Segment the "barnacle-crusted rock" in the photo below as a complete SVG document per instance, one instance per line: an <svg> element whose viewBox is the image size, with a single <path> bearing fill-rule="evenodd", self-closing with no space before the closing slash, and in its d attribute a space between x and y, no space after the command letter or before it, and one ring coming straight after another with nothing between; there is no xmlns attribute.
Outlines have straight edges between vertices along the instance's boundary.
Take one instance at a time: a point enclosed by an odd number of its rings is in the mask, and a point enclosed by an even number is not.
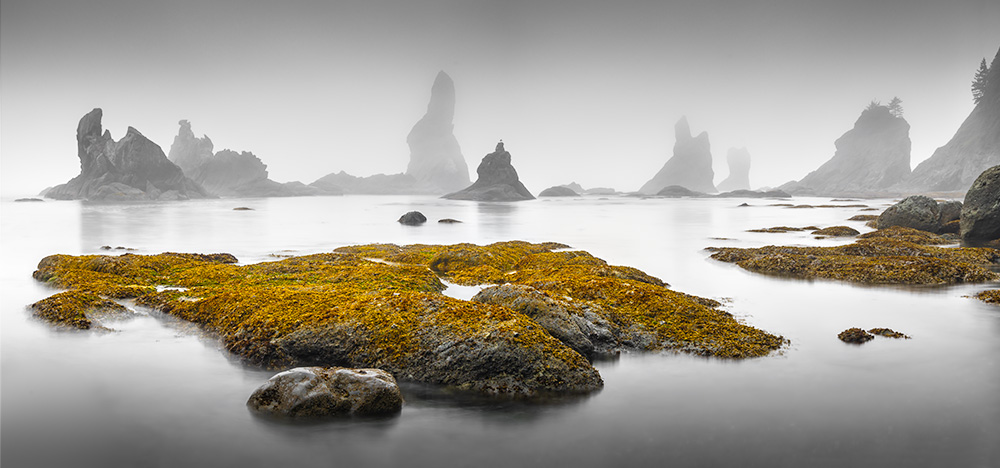
<svg viewBox="0 0 1000 468"><path fill-rule="evenodd" d="M548 393L587 393L602 387L601 377L580 352L588 349L580 334L598 351L666 349L729 358L759 357L783 346L785 339L737 322L714 301L669 290L665 283L634 268L611 265L582 251L566 251L563 244L512 241L481 246L471 244L403 246L376 244L341 248L334 252L241 266L229 263L230 257L181 254L102 256L48 256L40 262L34 277L49 284L117 298L135 298L139 303L205 326L219 335L227 349L251 363L276 368L292 366L333 366L381 368L398 378L509 396L533 396ZM525 287L498 303L465 301L445 296L439 276L463 285L511 283ZM552 309L533 317L516 308L523 304L542 304Z"/></svg>
<svg viewBox="0 0 1000 468"><path fill-rule="evenodd" d="M862 344L875 338L873 335L860 328L853 327L843 331L837 335L839 339L847 343L858 344Z"/></svg>
<svg viewBox="0 0 1000 468"><path fill-rule="evenodd" d="M113 301L105 299L95 294L79 290L69 290L43 299L30 305L33 315L55 325L60 326L86 330L93 326L92 318L129 315L130 311L125 307Z"/></svg>
<svg viewBox="0 0 1000 468"><path fill-rule="evenodd" d="M945 248L928 246L888 237L883 233L882 237L874 236L867 237L861 236L854 244L832 247L793 247L769 246L758 248L711 248L713 259L736 264L749 271L807 278L822 278L874 284L941 284L967 282L982 282L1000 279L1000 275L990 270L987 266L1000 262L1000 253L993 249L981 248Z"/></svg>
<svg viewBox="0 0 1000 468"><path fill-rule="evenodd" d="M398 413L402 406L402 397L393 375L379 369L356 369L337 367L298 367L277 374L253 392L247 402L247 407L260 414L273 417L300 419L316 419L343 416L384 416Z"/></svg>

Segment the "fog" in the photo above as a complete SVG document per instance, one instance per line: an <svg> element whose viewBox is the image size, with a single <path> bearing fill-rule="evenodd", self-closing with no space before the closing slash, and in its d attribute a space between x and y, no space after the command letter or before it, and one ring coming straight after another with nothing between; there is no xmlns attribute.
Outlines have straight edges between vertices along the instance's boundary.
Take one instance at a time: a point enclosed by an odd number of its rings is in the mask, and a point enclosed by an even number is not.
<svg viewBox="0 0 1000 468"><path fill-rule="evenodd" d="M981 58L992 59L1000 42L1000 4L994 0L838 2L780 0L659 2L655 1L409 1L171 2L4 0L0 4L0 170L3 195L27 196L79 174L75 135L78 119L96 106L104 109L104 126L118 140L131 125L168 151L181 119L191 120L195 134L211 136L217 150L251 151L267 164L272 180L309 182L340 169L355 175L404 172L408 160L407 133L425 111L434 75L445 69L456 85L455 134L472 171L502 137L524 184L535 194L548 186L576 181L585 187L608 186L625 191L637 190L672 154L674 122L686 114L694 133L710 133L716 183L727 177L726 150L746 146L753 157L750 178L753 187L774 186L804 176L834 155L834 140L850 129L867 102L900 96L911 131L913 167L948 141L973 107L969 86Z"/></svg>

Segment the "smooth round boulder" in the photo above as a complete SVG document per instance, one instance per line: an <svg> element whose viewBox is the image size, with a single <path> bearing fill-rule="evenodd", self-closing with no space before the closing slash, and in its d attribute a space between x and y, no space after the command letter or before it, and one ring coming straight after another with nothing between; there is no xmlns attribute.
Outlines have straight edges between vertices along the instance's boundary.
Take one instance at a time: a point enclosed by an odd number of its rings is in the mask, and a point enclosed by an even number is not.
<svg viewBox="0 0 1000 468"><path fill-rule="evenodd" d="M398 413L402 405L402 398L395 380L391 374L379 369L359 369L336 367L298 367L277 374L254 391L247 402L249 408L258 414L279 418L304 419L317 419L350 416L382 416Z"/></svg>
<svg viewBox="0 0 1000 468"><path fill-rule="evenodd" d="M405 225L419 225L425 223L427 219L423 214L418 211L413 211L406 213L399 218L398 222Z"/></svg>
<svg viewBox="0 0 1000 468"><path fill-rule="evenodd" d="M937 232L940 227L940 208L937 202L929 197L921 195L908 196L898 203L889 207L879 217L876 223L879 230L894 226L906 227L929 232Z"/></svg>
<svg viewBox="0 0 1000 468"><path fill-rule="evenodd" d="M981 173L967 193L961 210L960 229L962 240L967 243L987 242L1000 238L1000 165L992 167Z"/></svg>

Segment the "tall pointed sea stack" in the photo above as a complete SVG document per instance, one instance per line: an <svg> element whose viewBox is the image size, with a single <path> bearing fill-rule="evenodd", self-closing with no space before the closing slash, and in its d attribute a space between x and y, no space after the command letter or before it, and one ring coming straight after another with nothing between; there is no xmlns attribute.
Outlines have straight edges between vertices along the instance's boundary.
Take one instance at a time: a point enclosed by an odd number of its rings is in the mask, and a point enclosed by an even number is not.
<svg viewBox="0 0 1000 468"><path fill-rule="evenodd" d="M640 192L646 194L655 194L665 187L673 185L681 186L698 192L713 193L717 191L713 181L714 177L708 132L703 132L696 137L692 137L689 125L686 117L682 117L675 125L675 135L676 139L672 156L654 177L640 188Z"/></svg>
<svg viewBox="0 0 1000 468"><path fill-rule="evenodd" d="M451 192L468 186L470 182L468 167L453 131L453 121L455 105L455 92L453 80L442 70L437 76L432 87L431 98L425 115L414 126L407 138L411 154L406 174L415 178L418 183L423 183L439 189L439 193Z"/></svg>
<svg viewBox="0 0 1000 468"><path fill-rule="evenodd" d="M529 200L535 198L524 186L519 180L517 173L511 163L511 154L504 149L504 145L502 141L497 144L495 152L485 156L477 169L478 177L476 182L463 190L445 195L441 198L463 200L490 201L514 201Z"/></svg>
<svg viewBox="0 0 1000 468"><path fill-rule="evenodd" d="M751 155L745 147L740 149L734 148L728 149L727 159L729 170L729 174L727 178L718 184L718 189L723 192L737 190L750 190L749 174L751 162Z"/></svg>
<svg viewBox="0 0 1000 468"><path fill-rule="evenodd" d="M930 192L967 191L979 175L988 168L1000 164L1000 50L989 67L982 98L949 142L936 150L930 158L920 163L913 171L910 177L899 186L902 191L913 192Z"/></svg>
<svg viewBox="0 0 1000 468"><path fill-rule="evenodd" d="M200 138L196 137L188 120L180 120L178 123L180 127L178 135L176 135L168 153L168 158L182 169L185 173L189 175L206 161L212 157L213 153L214 145L210 138L206 135Z"/></svg>
<svg viewBox="0 0 1000 468"><path fill-rule="evenodd" d="M910 151L909 124L901 116L893 115L888 107L874 103L864 110L852 128L835 141L836 152L832 158L798 182L789 182L779 188L794 194L803 194L827 196L876 196L885 193L889 188L910 174Z"/></svg>
<svg viewBox="0 0 1000 468"><path fill-rule="evenodd" d="M129 127L125 136L117 142L113 140L109 131L102 131L102 109L96 108L80 119L77 130L78 154L81 165L81 173L68 182L45 191L44 196L57 199L120 200L171 200L193 198L203 198L209 196L202 187L184 175L181 169L167 158L160 147L145 137L136 129Z"/></svg>

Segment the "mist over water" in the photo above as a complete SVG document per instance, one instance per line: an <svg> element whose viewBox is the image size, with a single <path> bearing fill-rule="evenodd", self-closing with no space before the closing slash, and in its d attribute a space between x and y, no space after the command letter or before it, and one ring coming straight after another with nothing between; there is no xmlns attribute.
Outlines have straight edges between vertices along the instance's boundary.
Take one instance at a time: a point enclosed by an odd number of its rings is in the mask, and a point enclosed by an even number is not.
<svg viewBox="0 0 1000 468"><path fill-rule="evenodd" d="M990 466L1000 460L996 441L1000 436L1000 308L964 297L997 284L934 287L865 287L830 281L803 281L757 275L708 258L707 246L836 245L850 240L814 239L806 233L770 234L744 231L772 226L849 225L864 232L863 223L847 221L859 208L790 209L768 205L771 200L590 198L502 203L476 203L415 196L349 196L275 199L241 199L129 204L72 202L2 203L1 334L3 466L354 466L594 466L651 464L689 466ZM49 254L120 254L99 249L104 245L136 249L133 253L186 252L230 252L245 264L366 243L484 243L511 240L563 242L615 264L634 266L669 283L674 290L722 300L726 309L750 325L787 337L792 343L777 355L736 362L675 354L627 354L616 360L595 363L605 381L604 390L585 397L531 404L502 402L449 394L432 387L404 384L404 409L397 418L302 425L275 423L253 417L244 405L251 392L274 373L246 367L192 325L139 307L136 318L107 324L114 333L60 332L30 318L24 306L57 292L31 279L37 261ZM914 337L908 341L879 338L859 347L838 341L837 332L853 327L889 327ZM420 227L401 226L394 220L411 209L423 212L430 222ZM796 204L858 204L797 197ZM889 200L867 200L859 203L882 209ZM462 224L437 224L442 217L462 220ZM254 211L232 211L239 205Z"/></svg>

